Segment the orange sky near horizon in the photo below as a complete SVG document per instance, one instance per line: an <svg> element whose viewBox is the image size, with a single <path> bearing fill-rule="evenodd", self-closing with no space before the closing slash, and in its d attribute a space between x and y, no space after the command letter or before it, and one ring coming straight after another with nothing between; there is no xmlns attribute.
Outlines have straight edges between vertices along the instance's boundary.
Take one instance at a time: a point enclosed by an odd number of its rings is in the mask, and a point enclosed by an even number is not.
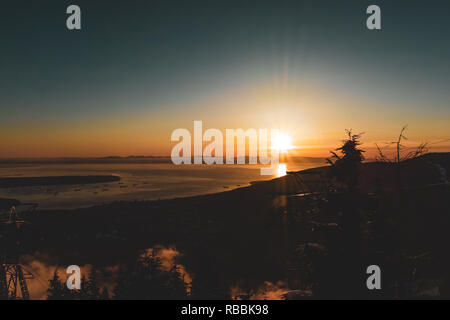
<svg viewBox="0 0 450 320"><path fill-rule="evenodd" d="M288 1L284 4L202 1L195 3L140 2L131 6L114 2L106 12L103 5L90 1L83 3L83 9L90 14L89 27L69 33L55 11L57 0L46 4L30 3L25 10L19 3L11 2L4 18L5 27L0 102L0 158L27 157L91 157L140 155L167 156L176 143L170 141L172 130L185 127L193 134L193 120L203 120L203 128L232 129L278 129L290 135L299 156L326 156L345 139L345 129L353 129L355 133L364 132L362 143L370 158L375 143L394 141L404 125L409 125L406 134L410 146L431 141L433 151L450 151L449 64L450 45L446 37L446 8L424 3L408 4L408 15L404 15L404 6L393 2L384 4L387 14L383 19L383 32L368 30L363 18L366 14L364 6L330 0L326 2Z"/></svg>
<svg viewBox="0 0 450 320"><path fill-rule="evenodd" d="M430 114L417 108L415 112L405 113L401 106L387 103L381 108L377 108L375 99L370 100L367 96L349 95L303 84L288 88L278 85L268 85L256 87L246 87L187 102L179 106L178 111L163 112L164 106L143 108L133 114L128 114L126 110L109 114L99 117L73 119L62 116L36 123L32 118L10 123L0 128L0 146L2 158L21 157L89 157L141 155L165 156L170 154L171 149L176 143L170 141L171 132L178 128L187 128L193 136L193 120L203 120L203 132L209 128L216 128L225 133L225 129L276 128L290 135L297 149L291 153L303 156L328 156L330 151L338 147L341 140L345 138L345 128L352 128L355 133L363 132L362 141L369 157L373 154L376 141L382 145L395 140L403 125L408 124L406 135L409 139L406 143L411 147L422 142L441 142L430 146L432 151L450 151L450 130L448 126L448 111L443 114Z"/></svg>

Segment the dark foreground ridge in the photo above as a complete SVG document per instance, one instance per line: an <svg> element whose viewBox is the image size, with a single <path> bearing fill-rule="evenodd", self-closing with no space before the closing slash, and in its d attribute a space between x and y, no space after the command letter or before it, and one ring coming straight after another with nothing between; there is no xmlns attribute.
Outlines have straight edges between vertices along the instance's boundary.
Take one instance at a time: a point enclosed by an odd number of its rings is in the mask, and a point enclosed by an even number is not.
<svg viewBox="0 0 450 320"><path fill-rule="evenodd" d="M131 299L171 299L188 297L196 299L298 299L307 297L322 298L385 298L450 297L450 257L447 246L450 240L450 183L450 154L431 154L402 163L401 167L387 163L366 163L361 165L358 191L348 192L330 190L329 166L289 174L284 177L221 193L185 198L151 201L117 202L83 209L39 211L26 219L31 222L20 229L22 251L25 257L54 268L73 264L94 266L101 286L115 287L113 297ZM182 266L183 274L192 280L189 293L162 290L167 285L156 285L154 278L148 276L142 265L135 265L135 260L158 247L161 253L178 252L176 262L173 267ZM366 267L373 264L379 265L382 272L382 291L368 291L366 285ZM126 278L131 274L139 278Z"/></svg>

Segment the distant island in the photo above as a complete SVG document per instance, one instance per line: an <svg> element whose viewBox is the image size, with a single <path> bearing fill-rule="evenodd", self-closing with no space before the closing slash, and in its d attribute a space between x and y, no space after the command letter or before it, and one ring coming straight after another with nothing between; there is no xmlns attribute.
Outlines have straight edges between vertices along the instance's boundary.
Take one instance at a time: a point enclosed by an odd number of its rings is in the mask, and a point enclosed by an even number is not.
<svg viewBox="0 0 450 320"><path fill-rule="evenodd" d="M84 184L101 183L112 182L121 180L119 176L109 175L88 175L86 176L56 176L34 177L12 177L0 178L0 188L26 187L37 186L60 185Z"/></svg>

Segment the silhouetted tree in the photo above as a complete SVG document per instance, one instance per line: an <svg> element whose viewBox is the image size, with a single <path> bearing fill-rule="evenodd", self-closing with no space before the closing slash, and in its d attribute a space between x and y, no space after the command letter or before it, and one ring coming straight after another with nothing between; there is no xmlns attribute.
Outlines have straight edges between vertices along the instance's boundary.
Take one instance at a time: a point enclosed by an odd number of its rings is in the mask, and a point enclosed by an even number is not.
<svg viewBox="0 0 450 320"><path fill-rule="evenodd" d="M405 149L406 149L402 142L404 140L409 140L404 134L407 128L406 124L401 130L397 140L392 142L388 143L388 145L395 145L395 155L391 158L388 157L383 150L378 144L375 144L377 148L378 152L376 159L379 163L380 162L391 164L394 166L396 174L396 179L397 193L400 192L403 184L402 173L402 168L405 161L419 157L426 153L428 150L428 143L426 142L420 144L411 151L406 152Z"/></svg>
<svg viewBox="0 0 450 320"><path fill-rule="evenodd" d="M185 299L187 295L186 290L186 285L184 281L184 277L180 271L179 267L175 262L168 274L168 279L167 288L169 292L169 293L173 298L174 299Z"/></svg>
<svg viewBox="0 0 450 320"><path fill-rule="evenodd" d="M170 271L163 271L160 259L153 251L151 254L141 257L136 263L128 265L121 270L119 274L117 284L114 291L114 298L119 299L183 299L187 297L186 287L181 274L176 264Z"/></svg>
<svg viewBox="0 0 450 320"><path fill-rule="evenodd" d="M329 195L328 200L338 218L339 232L328 236L325 243L328 250L327 255L321 254L312 255L314 290L318 296L327 298L339 296L346 297L357 297L361 288L360 269L362 262L362 255L363 251L361 239L362 222L361 205L362 196L357 189L359 181L359 173L364 157L364 150L358 148L361 144L360 140L362 133L353 135L352 130L346 130L347 138L342 141L342 146L331 152L333 156L327 160L331 165L331 173L337 183L336 188L343 192Z"/></svg>
<svg viewBox="0 0 450 320"><path fill-rule="evenodd" d="M67 288L65 284L66 283L61 282L58 273L56 269L53 276L53 277L49 282L49 287L47 291L47 299L50 300L62 300L71 299L72 297L69 290Z"/></svg>
<svg viewBox="0 0 450 320"><path fill-rule="evenodd" d="M95 274L93 274L90 279L86 279L85 277L82 278L81 283L81 288L78 293L78 298L81 300L98 300L100 297L100 288L99 288L96 280L95 279Z"/></svg>
<svg viewBox="0 0 450 320"><path fill-rule="evenodd" d="M399 164L406 160L415 158L427 153L429 144L426 142L420 144L411 151L405 153L402 151L406 148L402 143L403 140L409 140L404 134L408 126L406 124L401 130L397 140L386 144L389 145L395 145L396 153L392 160L386 155L382 148L376 142L377 151L378 149L378 154L376 158L378 162L394 163Z"/></svg>
<svg viewBox="0 0 450 320"><path fill-rule="evenodd" d="M95 274L89 279L83 276L81 280L81 287L78 291L77 289L69 290L66 285L65 281L60 280L59 276L56 270L53 277L49 282L50 284L48 289L47 300L94 300L103 299L106 295L109 299L109 293L105 287L100 295L101 290L95 278Z"/></svg>
<svg viewBox="0 0 450 320"><path fill-rule="evenodd" d="M331 150L334 160L330 159L326 159L332 165L332 173L335 178L349 189L352 190L356 189L358 182L358 173L360 165L364 159L363 153L366 151L357 148L361 144L360 140L362 133L353 135L352 130L346 130L348 137L347 139L343 140L343 145L335 150L342 154L341 156Z"/></svg>

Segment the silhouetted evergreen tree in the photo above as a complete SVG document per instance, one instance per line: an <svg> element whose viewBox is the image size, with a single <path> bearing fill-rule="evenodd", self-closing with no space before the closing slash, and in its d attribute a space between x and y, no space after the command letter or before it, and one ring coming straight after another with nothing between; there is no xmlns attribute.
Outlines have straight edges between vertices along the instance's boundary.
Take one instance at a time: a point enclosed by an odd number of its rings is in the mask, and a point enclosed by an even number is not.
<svg viewBox="0 0 450 320"><path fill-rule="evenodd" d="M47 299L50 300L63 300L72 299L72 294L71 296L70 290L68 290L64 282L61 282L57 271L55 270L53 277L49 282L49 287L47 291Z"/></svg>
<svg viewBox="0 0 450 320"><path fill-rule="evenodd" d="M78 298L82 300L98 300L100 297L100 289L95 279L95 275L93 274L90 279L86 279L85 277L82 278L81 283L81 288L78 293Z"/></svg>
<svg viewBox="0 0 450 320"><path fill-rule="evenodd" d="M335 150L343 154L340 156L335 152L331 150L334 160L328 159L326 160L332 165L332 173L335 178L346 186L349 190L355 190L358 183L358 175L359 167L364 159L363 153L366 151L357 148L361 144L360 139L362 134L353 134L351 130L346 130L348 137L347 139L343 140L343 145Z"/></svg>
<svg viewBox="0 0 450 320"><path fill-rule="evenodd" d="M178 266L174 262L174 264L168 274L168 278L167 287L168 293L172 298L173 299L184 299L187 297L186 288L183 275L182 275Z"/></svg>
<svg viewBox="0 0 450 320"><path fill-rule="evenodd" d="M80 290L69 290L66 285L65 281L60 280L59 276L57 271L55 271L53 278L49 281L50 285L49 285L47 297L48 300L96 300L105 298L109 299L109 291L105 288L101 291L95 278L95 274L89 279L83 276L81 280L81 286Z"/></svg>
<svg viewBox="0 0 450 320"><path fill-rule="evenodd" d="M359 149L361 134L353 134L351 130L346 130L348 138L344 140L342 146L331 152L333 157L327 160L331 165L331 173L336 182L336 189L341 192L328 195L329 206L331 206L338 217L338 232L330 234L326 239L325 245L328 251L326 255L318 254L311 256L313 264L313 273L314 291L317 296L324 298L337 297L337 296L350 298L360 296L364 282L360 277L364 265L362 259L364 251L361 239L362 214L361 207L363 199L358 190L359 172L364 156L364 150Z"/></svg>
<svg viewBox="0 0 450 320"><path fill-rule="evenodd" d="M121 269L114 292L114 298L119 299L181 299L186 298L186 287L179 271L176 266L167 272L162 269L160 260L153 251L151 254L139 258L137 262Z"/></svg>

